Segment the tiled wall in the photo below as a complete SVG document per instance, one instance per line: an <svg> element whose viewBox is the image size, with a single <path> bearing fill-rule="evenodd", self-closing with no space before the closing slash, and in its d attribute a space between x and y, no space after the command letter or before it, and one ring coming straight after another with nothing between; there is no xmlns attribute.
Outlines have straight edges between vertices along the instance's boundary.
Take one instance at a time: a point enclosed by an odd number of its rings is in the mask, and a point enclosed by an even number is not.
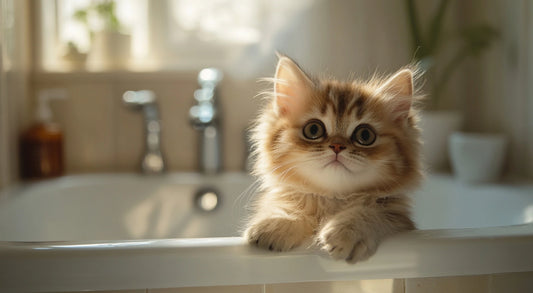
<svg viewBox="0 0 533 293"><path fill-rule="evenodd" d="M158 100L162 125L162 148L170 171L184 170L191 171L197 170L197 132L193 130L188 121L188 112L194 101L193 92L197 87L196 72L176 73L85 73L40 73L32 76L32 94L35 98L40 89L55 88L65 88L69 97L65 100L55 100L50 103L55 119L63 128L65 140L65 157L67 173L92 172L133 172L139 170L139 164L144 144L143 134L144 128L141 112L135 112L123 105L121 98L124 91L147 89L154 91ZM243 132L256 112L259 100L253 98L260 85L254 80L236 81L226 78L220 86L220 96L223 124L223 142L224 166L226 170L238 170L242 168L245 155Z"/></svg>
<svg viewBox="0 0 533 293"><path fill-rule="evenodd" d="M105 291L105 293L219 293L294 293L298 292L311 293L528 293L533 292L533 271L524 273L514 273L474 276L428 278L400 279L366 280L322 282L309 282L303 283L233 286L203 287L185 288L133 290L121 291Z"/></svg>

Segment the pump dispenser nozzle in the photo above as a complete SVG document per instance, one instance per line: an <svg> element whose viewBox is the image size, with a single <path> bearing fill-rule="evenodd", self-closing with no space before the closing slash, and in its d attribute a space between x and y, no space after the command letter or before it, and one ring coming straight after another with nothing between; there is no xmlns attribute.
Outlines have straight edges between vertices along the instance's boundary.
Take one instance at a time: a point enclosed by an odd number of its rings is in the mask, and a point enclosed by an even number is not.
<svg viewBox="0 0 533 293"><path fill-rule="evenodd" d="M67 96L67 91L63 88L54 88L50 89L46 89L39 91L36 112L36 121L44 123L52 122L52 114L49 103L50 99L65 99Z"/></svg>

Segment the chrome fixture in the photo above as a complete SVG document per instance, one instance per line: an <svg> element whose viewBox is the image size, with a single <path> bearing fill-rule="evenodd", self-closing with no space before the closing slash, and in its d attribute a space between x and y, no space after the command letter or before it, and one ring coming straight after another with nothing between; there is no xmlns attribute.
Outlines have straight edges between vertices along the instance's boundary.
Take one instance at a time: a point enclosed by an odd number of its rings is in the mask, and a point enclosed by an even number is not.
<svg viewBox="0 0 533 293"><path fill-rule="evenodd" d="M140 110L143 112L145 128L145 148L141 163L141 169L144 174L158 174L163 172L165 168L165 164L160 145L161 139L161 127L158 107L157 106L155 94L151 91L147 90L142 90L138 91L126 91L123 95L123 102L128 106L135 110Z"/></svg>
<svg viewBox="0 0 533 293"><path fill-rule="evenodd" d="M223 77L223 73L219 69L213 68L205 68L200 71L198 75L198 82L201 87L194 92L194 97L196 101L195 105L191 107L189 112L191 125L200 132L199 141L199 157L198 157L200 169L203 173L212 174L219 172L221 168L221 145L220 116L220 111L217 100L217 86Z"/></svg>

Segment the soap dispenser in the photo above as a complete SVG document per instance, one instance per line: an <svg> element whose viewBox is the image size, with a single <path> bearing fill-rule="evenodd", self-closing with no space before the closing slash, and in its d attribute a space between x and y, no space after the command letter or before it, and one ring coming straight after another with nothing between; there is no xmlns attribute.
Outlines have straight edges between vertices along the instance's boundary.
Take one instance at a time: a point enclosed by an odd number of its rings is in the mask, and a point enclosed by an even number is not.
<svg viewBox="0 0 533 293"><path fill-rule="evenodd" d="M32 126L21 135L19 157L20 155L20 174L23 179L41 179L55 177L62 175L64 170L63 159L63 135L59 125L53 122L51 110L48 103L52 99L64 99L67 92L63 89L47 89L39 91L37 105L35 112L36 121Z"/></svg>

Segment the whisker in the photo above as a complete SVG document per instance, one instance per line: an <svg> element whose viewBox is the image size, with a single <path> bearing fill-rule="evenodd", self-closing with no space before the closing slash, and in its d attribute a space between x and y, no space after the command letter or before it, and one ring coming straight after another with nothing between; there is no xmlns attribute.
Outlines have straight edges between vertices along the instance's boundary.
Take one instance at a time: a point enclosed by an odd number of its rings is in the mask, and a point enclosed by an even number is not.
<svg viewBox="0 0 533 293"><path fill-rule="evenodd" d="M243 191L242 191L233 203L233 210L234 210L240 207L247 207L249 204L252 198L256 195L256 191L260 188L260 184L259 180L254 180L254 182L250 185ZM241 204L244 200L245 203L241 205L240 202Z"/></svg>

